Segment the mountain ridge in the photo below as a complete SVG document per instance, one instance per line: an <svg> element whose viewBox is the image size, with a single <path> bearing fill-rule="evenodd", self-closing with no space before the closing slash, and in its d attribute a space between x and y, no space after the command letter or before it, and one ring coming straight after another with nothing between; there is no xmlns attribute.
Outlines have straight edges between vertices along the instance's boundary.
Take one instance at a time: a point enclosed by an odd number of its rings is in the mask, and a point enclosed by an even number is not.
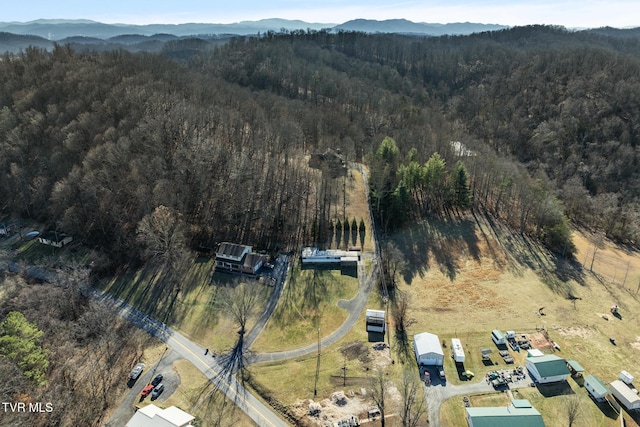
<svg viewBox="0 0 640 427"><path fill-rule="evenodd" d="M42 19L25 22L0 22L0 31L14 34L39 36L54 42L72 37L88 37L106 39L117 36L136 34L149 36L155 34L163 33L178 36L191 36L220 34L249 35L271 31L292 30L313 30L358 31L373 33L406 33L439 36L445 34L469 34L474 32L504 29L509 27L496 24L464 23L418 23L403 19L378 20L360 19L348 21L341 24L327 23L311 23L299 20L290 20L278 18L271 18L254 21L242 21L228 24L214 23L149 24L140 25L119 23L109 24L96 21L81 19L68 20L60 19Z"/></svg>

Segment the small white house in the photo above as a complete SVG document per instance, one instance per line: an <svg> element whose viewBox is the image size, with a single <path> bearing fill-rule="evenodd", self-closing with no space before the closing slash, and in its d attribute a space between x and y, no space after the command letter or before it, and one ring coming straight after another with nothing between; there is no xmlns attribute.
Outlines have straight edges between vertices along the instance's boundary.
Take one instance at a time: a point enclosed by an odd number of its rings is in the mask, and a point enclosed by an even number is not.
<svg viewBox="0 0 640 427"><path fill-rule="evenodd" d="M609 384L611 392L622 405L628 410L635 410L640 409L640 396L639 396L621 380L615 380Z"/></svg>
<svg viewBox="0 0 640 427"><path fill-rule="evenodd" d="M596 402L600 402L605 400L606 398L605 396L610 393L609 389L596 377L592 375L588 375L590 376L585 377L584 384L585 389L587 390L589 394Z"/></svg>
<svg viewBox="0 0 640 427"><path fill-rule="evenodd" d="M526 358L526 366L532 378L537 382L542 384L566 381L569 374L569 370L565 361L565 360L555 355L543 355L545 356L531 357Z"/></svg>
<svg viewBox="0 0 640 427"><path fill-rule="evenodd" d="M465 355L463 347L462 347L460 339L456 338L452 338L451 341L451 346L452 356L455 362L458 363L464 363L465 359Z"/></svg>
<svg viewBox="0 0 640 427"><path fill-rule="evenodd" d="M10 234L13 228L13 225L5 223L0 223L0 236L5 236Z"/></svg>
<svg viewBox="0 0 640 427"><path fill-rule="evenodd" d="M418 365L429 365L442 366L444 362L444 353L437 335L426 332L414 335L414 348Z"/></svg>
<svg viewBox="0 0 640 427"><path fill-rule="evenodd" d="M38 237L38 241L43 244L56 247L61 248L66 245L73 241L73 237L66 235L62 233L51 231L43 233Z"/></svg>
<svg viewBox="0 0 640 427"><path fill-rule="evenodd" d="M153 404L150 404L137 410L131 419L127 422L126 427L161 427L191 427L191 424L195 417L185 412L174 406L171 406L165 409L160 408Z"/></svg>
<svg viewBox="0 0 640 427"><path fill-rule="evenodd" d="M491 335L492 339L496 345L501 345L506 344L506 338L502 332L503 331L497 330L493 330Z"/></svg>

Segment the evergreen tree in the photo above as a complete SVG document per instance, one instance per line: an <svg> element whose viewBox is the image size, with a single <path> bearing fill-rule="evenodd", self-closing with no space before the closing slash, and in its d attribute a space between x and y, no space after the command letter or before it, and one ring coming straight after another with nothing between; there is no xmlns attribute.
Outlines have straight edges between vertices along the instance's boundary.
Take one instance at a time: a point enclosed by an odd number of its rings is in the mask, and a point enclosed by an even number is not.
<svg viewBox="0 0 640 427"><path fill-rule="evenodd" d="M471 191L469 186L466 168L462 162L458 161L455 166L451 180L453 193L453 205L457 208L464 210L470 209L472 202Z"/></svg>

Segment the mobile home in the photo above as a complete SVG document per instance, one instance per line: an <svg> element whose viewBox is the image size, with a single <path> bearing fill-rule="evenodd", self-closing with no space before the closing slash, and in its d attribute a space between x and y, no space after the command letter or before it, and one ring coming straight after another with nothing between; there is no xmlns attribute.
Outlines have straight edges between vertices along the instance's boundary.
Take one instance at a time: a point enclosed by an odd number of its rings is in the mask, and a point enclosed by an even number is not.
<svg viewBox="0 0 640 427"><path fill-rule="evenodd" d="M609 384L610 391L622 405L628 410L635 410L640 409L640 396L639 396L621 380L615 380Z"/></svg>

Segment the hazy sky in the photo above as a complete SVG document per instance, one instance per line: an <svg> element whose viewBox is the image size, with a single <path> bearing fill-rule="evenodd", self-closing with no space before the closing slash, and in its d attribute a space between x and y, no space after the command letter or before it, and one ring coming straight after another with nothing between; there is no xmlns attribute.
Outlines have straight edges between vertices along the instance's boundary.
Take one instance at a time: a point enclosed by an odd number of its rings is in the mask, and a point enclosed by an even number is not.
<svg viewBox="0 0 640 427"><path fill-rule="evenodd" d="M563 25L567 27L597 27L604 26L623 27L640 26L640 0L398 0L195 0L111 0L105 1L83 0L33 0L21 1L4 0L0 21L27 21L43 18L90 19L107 23L133 23L137 24L201 22L208 23L227 23L268 18L300 19L307 22L340 23L356 18L379 19L405 18L415 22L441 23L464 22L492 23L505 25L552 24Z"/></svg>

